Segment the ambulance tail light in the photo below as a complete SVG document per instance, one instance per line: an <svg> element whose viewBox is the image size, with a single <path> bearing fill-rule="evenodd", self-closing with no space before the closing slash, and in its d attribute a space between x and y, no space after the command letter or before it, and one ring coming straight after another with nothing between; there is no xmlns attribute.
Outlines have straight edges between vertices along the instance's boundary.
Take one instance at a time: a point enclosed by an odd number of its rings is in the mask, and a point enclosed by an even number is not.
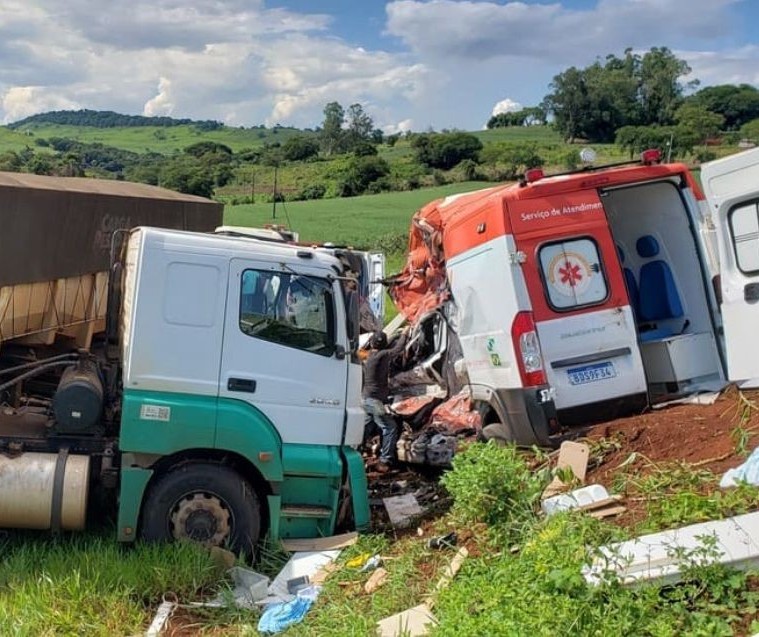
<svg viewBox="0 0 759 637"><path fill-rule="evenodd" d="M533 317L532 312L524 311L517 314L512 325L512 338L517 359L520 375L524 386L528 387L542 385L547 382L543 366L543 360L538 337Z"/></svg>

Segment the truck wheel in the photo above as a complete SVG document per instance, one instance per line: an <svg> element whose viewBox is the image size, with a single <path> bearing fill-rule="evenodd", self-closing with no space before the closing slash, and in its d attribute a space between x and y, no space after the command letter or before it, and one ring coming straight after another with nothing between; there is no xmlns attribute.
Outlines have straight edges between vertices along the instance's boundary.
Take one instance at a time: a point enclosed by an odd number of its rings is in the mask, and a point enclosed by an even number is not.
<svg viewBox="0 0 759 637"><path fill-rule="evenodd" d="M166 541L188 539L210 546L222 546L236 552L252 555L259 538L261 521L258 497L249 483L233 470L216 464L201 463L182 466L167 473L150 490L144 502L141 530L141 537L148 541Z"/></svg>

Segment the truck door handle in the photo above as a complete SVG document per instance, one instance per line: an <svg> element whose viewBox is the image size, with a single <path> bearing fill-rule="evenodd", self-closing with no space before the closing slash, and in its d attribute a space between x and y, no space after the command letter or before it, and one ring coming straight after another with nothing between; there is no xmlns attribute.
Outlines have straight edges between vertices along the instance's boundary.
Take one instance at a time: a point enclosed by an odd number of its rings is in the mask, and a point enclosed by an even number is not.
<svg viewBox="0 0 759 637"><path fill-rule="evenodd" d="M759 301L759 283L750 283L744 286L744 299L746 302L753 303Z"/></svg>
<svg viewBox="0 0 759 637"><path fill-rule="evenodd" d="M229 378L227 386L228 391L232 391L254 393L256 389L256 381L251 379L235 378Z"/></svg>

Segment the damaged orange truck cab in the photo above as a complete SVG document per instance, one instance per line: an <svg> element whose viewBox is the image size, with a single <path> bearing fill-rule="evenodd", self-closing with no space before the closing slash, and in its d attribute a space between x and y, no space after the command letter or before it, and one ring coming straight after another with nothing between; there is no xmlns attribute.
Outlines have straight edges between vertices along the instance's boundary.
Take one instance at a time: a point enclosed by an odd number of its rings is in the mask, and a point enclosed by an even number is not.
<svg viewBox="0 0 759 637"><path fill-rule="evenodd" d="M450 338L458 338L464 365L454 365L483 415L486 433L522 444L551 444L563 426L606 418L687 393L759 377L759 349L748 330L759 316L759 152L756 148L702 166L703 191L684 164L660 164L658 151L645 151L640 161L545 177L539 169L528 171L519 183L449 197L427 204L413 218L408 261L390 293L401 311L413 324L434 308L445 313Z"/></svg>

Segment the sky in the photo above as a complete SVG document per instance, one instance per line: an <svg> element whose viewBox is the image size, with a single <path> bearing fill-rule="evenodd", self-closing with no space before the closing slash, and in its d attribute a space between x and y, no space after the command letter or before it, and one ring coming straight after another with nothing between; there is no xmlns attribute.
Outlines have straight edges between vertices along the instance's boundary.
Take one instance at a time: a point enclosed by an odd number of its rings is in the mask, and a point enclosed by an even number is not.
<svg viewBox="0 0 759 637"><path fill-rule="evenodd" d="M688 63L702 86L730 83L759 84L759 0L391 0L0 0L0 121L8 123L43 111L86 108L136 114L219 120L231 126L276 125L314 128L322 122L324 104L335 100L346 106L359 102L384 132L453 128L469 130L481 129L493 113L537 105L549 91L550 79L570 66L585 66L608 54L623 55L626 47L642 53L654 46L666 46Z"/></svg>

